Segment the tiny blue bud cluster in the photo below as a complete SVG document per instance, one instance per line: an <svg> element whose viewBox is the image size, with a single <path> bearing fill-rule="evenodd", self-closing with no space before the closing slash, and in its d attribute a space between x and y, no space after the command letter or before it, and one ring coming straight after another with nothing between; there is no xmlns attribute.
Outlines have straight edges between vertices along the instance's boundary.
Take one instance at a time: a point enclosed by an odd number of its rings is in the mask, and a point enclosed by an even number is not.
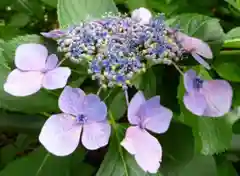
<svg viewBox="0 0 240 176"><path fill-rule="evenodd" d="M135 21L131 18L124 15L116 15L114 16L110 14L100 19L82 23L76 26L71 27L64 36L57 40L59 46L58 51L65 53L65 57L76 63L88 61L88 71L92 76L92 78L98 80L102 87L112 87L119 86L126 90L128 86L131 86L131 81L134 75L145 71L148 62L156 64L170 64L174 61L178 61L181 57L183 50L176 40L173 33L169 32L167 27L164 22L164 17L161 15L154 18L147 24L141 24Z"/></svg>

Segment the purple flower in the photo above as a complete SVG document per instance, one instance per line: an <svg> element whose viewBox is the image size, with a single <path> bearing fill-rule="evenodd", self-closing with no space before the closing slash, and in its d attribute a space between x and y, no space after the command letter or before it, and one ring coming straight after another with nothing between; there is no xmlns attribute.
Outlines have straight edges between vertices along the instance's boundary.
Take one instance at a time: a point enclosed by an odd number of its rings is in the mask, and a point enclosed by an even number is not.
<svg viewBox="0 0 240 176"><path fill-rule="evenodd" d="M188 70L184 75L184 85L187 92L185 93L184 98L184 103L187 109L193 113L199 116L217 117L222 116L226 113L229 112L231 106L233 93L232 88L228 82L224 80L204 80L198 77L197 78L196 72L192 70Z"/></svg>
<svg viewBox="0 0 240 176"><path fill-rule="evenodd" d="M153 97L146 101L143 94L140 90L132 99L129 105L128 110L128 119L131 125L135 125L128 128L126 132L126 135L121 144L130 154L134 155L136 160L138 164L144 171L152 173L156 173L160 165L161 160L162 156L162 149L160 144L157 139L147 132L147 130L157 133L162 133L166 132L169 127L172 116L172 112L168 109L160 105L160 97L158 96Z"/></svg>
<svg viewBox="0 0 240 176"><path fill-rule="evenodd" d="M202 56L208 59L212 59L213 57L212 51L211 50L207 43L206 43L199 39L192 37L187 36L187 35L180 32L176 32L176 35L177 39L185 50L188 52L190 52L197 62L204 66L205 68L210 69L210 67L208 63L200 56Z"/></svg>
<svg viewBox="0 0 240 176"><path fill-rule="evenodd" d="M59 107L63 113L59 114L52 115L45 123L41 131L39 138L40 141L47 150L51 153L58 156L65 156L71 154L77 147L79 143L81 132L82 134L82 143L86 148L90 150L94 150L107 145L109 140L111 129L110 125L107 122L106 116L107 114L107 108L104 102L101 101L98 96L92 94L86 95L81 89L77 88L73 88L66 86L61 94L59 98Z"/></svg>
<svg viewBox="0 0 240 176"><path fill-rule="evenodd" d="M41 89L41 87L51 90L55 89L62 88L66 85L68 78L71 74L71 70L66 67L58 67L58 57L54 54L48 56L48 52L46 48L42 45L38 44L22 44L17 48L15 56L15 64L17 68L12 71L8 76L6 81L4 85L4 90L10 94L16 96L27 96L35 93Z"/></svg>
<svg viewBox="0 0 240 176"><path fill-rule="evenodd" d="M67 32L62 30L57 29L47 32L41 32L41 35L47 38L57 39L63 37L66 33Z"/></svg>

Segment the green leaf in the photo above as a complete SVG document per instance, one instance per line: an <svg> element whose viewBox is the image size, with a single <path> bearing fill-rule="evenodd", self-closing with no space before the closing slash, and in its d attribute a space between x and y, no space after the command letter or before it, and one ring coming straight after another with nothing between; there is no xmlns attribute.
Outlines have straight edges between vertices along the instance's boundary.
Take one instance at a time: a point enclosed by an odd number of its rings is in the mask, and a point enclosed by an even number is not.
<svg viewBox="0 0 240 176"><path fill-rule="evenodd" d="M95 19L96 18L100 18L105 12L109 12L116 13L117 9L113 0L97 0L99 1L91 0L67 0L69 1L63 0L58 0L58 19L61 27L64 28L68 27L69 25L73 25L78 24L82 21L87 20L87 18Z"/></svg>
<svg viewBox="0 0 240 176"><path fill-rule="evenodd" d="M1 109L0 114L0 128L1 130L18 132L22 132L27 133L25 132L35 133L39 133L46 119L41 116L33 115L22 114L7 112L3 112Z"/></svg>
<svg viewBox="0 0 240 176"><path fill-rule="evenodd" d="M182 113L178 120L179 120L183 123L191 127L192 127L193 134L195 138L195 146L197 151L200 152L205 155L211 155L217 153L223 152L230 147L231 140L232 134L232 124L228 122L228 118L227 116L219 118L200 117L193 114L186 109L183 103L183 98L185 90L184 87L183 83L183 79L181 77L180 83L178 89L178 97L181 110Z"/></svg>
<svg viewBox="0 0 240 176"><path fill-rule="evenodd" d="M134 79L133 83L135 87L139 90L142 90L143 91L145 96L147 97L151 97L155 95L156 95L156 79L157 79L152 69L153 68L149 68L146 72L136 76L136 79Z"/></svg>
<svg viewBox="0 0 240 176"><path fill-rule="evenodd" d="M162 134L159 138L160 143L161 143L163 152L162 167L161 171L165 174L167 175L167 173L171 172L175 172L181 170L187 163L191 161L194 155L194 139L190 128L187 126L183 124L172 122L170 125L170 127L166 133ZM176 147L177 145L178 149L176 151Z"/></svg>
<svg viewBox="0 0 240 176"><path fill-rule="evenodd" d="M79 78L73 81L69 84L72 88L73 87L77 88L81 86L87 77L89 75L82 75L80 76L79 77Z"/></svg>
<svg viewBox="0 0 240 176"><path fill-rule="evenodd" d="M199 38L209 43L213 50L219 52L221 46L223 42L225 35L221 26L219 22L219 19L213 18L206 16L198 14L193 13L189 13L187 14L182 14L172 18L168 20L169 24L174 27L177 25L179 25L181 29L181 31L191 36Z"/></svg>
<svg viewBox="0 0 240 176"><path fill-rule="evenodd" d="M232 136L231 147L231 151L240 151L240 135L239 134L235 134Z"/></svg>
<svg viewBox="0 0 240 176"><path fill-rule="evenodd" d="M149 174L144 172L137 164L133 157L125 151L125 149L120 146L120 143L124 137L124 134L126 127L119 125L114 124L113 129L114 127L114 133L113 133L110 141L110 145L107 153L105 156L103 161L96 175L97 176L161 176L163 175L159 173L157 174Z"/></svg>
<svg viewBox="0 0 240 176"><path fill-rule="evenodd" d="M14 160L15 157L17 152L17 148L12 144L9 144L3 147L1 147L0 152L0 162L1 166L5 166L5 165L13 160Z"/></svg>
<svg viewBox="0 0 240 176"><path fill-rule="evenodd" d="M30 18L27 14L23 13L17 13L12 16L11 17L10 21L8 22L8 26L19 27L23 27L29 23L30 22Z"/></svg>
<svg viewBox="0 0 240 176"><path fill-rule="evenodd" d="M129 9L132 11L135 9L142 7L148 8L146 7L148 7L147 2L146 0L130 0L126 1L126 3Z"/></svg>
<svg viewBox="0 0 240 176"><path fill-rule="evenodd" d="M39 1L35 0L18 0L13 4L11 5L13 6L11 6L13 10L17 10L17 11L26 13L30 15L31 16L37 17L39 19L43 19L44 17L44 11L42 7L42 5Z"/></svg>
<svg viewBox="0 0 240 176"><path fill-rule="evenodd" d="M112 112L113 116L116 119L114 120L119 120L125 113L127 109L126 99L124 94L123 90L120 90L113 98L109 106L109 110Z"/></svg>
<svg viewBox="0 0 240 176"><path fill-rule="evenodd" d="M51 176L56 175L60 176L73 175L72 172L71 168L74 166L78 165L79 173L80 175L81 168L81 164L83 159L84 153L84 151L77 151L73 154L69 156L65 157L57 157L50 154L46 152L46 150L41 147L40 147L34 151L27 156L24 157L16 160L8 165L0 172L0 176L17 176L15 175L22 176L30 175L33 176Z"/></svg>
<svg viewBox="0 0 240 176"><path fill-rule="evenodd" d="M220 55L215 59L213 64L216 71L221 77L227 80L233 81L236 82L240 82L240 75L239 71L240 67L240 62L238 61L240 56L240 55L236 54L224 54Z"/></svg>
<svg viewBox="0 0 240 176"><path fill-rule="evenodd" d="M213 157L211 156L204 156L198 155L194 157L192 161L188 163L188 165L179 172L177 176L212 176L217 176L217 173L216 164Z"/></svg>
<svg viewBox="0 0 240 176"><path fill-rule="evenodd" d="M119 120L125 113L127 108L126 101L126 100L123 89L119 88L108 89L103 91L102 90L100 96L102 100L103 101L105 102L108 108L111 112L112 113L115 120Z"/></svg>
<svg viewBox="0 0 240 176"><path fill-rule="evenodd" d="M43 2L48 5L52 7L57 8L58 0L40 0Z"/></svg>
<svg viewBox="0 0 240 176"><path fill-rule="evenodd" d="M211 9L212 7L216 7L218 5L218 1L216 0L209 1L209 0L196 1L188 0L154 0L148 1L146 0L147 3L150 8L154 9L154 11L161 12L166 14L166 16L172 16L184 13L189 13L193 12L194 13L198 13L207 15L211 15L212 14Z"/></svg>
<svg viewBox="0 0 240 176"><path fill-rule="evenodd" d="M239 49L240 47L240 27L235 27L237 28L234 28L227 33L225 39L224 43L223 48L233 48L231 49L235 48Z"/></svg>
<svg viewBox="0 0 240 176"><path fill-rule="evenodd" d="M232 39L236 39L236 38L240 39L240 27L235 27L237 28L234 28L227 33L226 35L226 39L228 40Z"/></svg>
<svg viewBox="0 0 240 176"><path fill-rule="evenodd" d="M217 164L217 170L218 176L234 176L238 175L236 171L231 162L230 162L226 160L223 161Z"/></svg>
<svg viewBox="0 0 240 176"><path fill-rule="evenodd" d="M12 26L0 26L0 38L1 38L5 40L9 40L13 38L14 37L19 36L17 35L22 35L23 33L20 29Z"/></svg>

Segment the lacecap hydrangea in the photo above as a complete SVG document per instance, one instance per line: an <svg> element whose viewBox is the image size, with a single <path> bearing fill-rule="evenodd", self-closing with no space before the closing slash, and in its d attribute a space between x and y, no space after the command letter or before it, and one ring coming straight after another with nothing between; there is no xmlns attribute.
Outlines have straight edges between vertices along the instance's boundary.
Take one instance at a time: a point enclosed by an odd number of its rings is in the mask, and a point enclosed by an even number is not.
<svg viewBox="0 0 240 176"><path fill-rule="evenodd" d="M71 154L78 146L80 141L88 150L94 150L107 145L111 134L111 127L107 119L108 110L106 104L100 99L98 94L86 94L82 89L66 86L71 73L71 68L61 66L62 62L68 59L75 63L87 63L88 72L94 80L98 80L100 88L112 88L118 86L122 87L125 93L128 106L127 117L131 126L126 130L125 136L120 144L133 156L140 167L145 171L151 173L157 173L162 161L162 148L159 142L150 132L160 134L167 131L173 116L172 111L160 104L160 96L155 96L147 100L141 91L138 91L129 103L127 88L132 85L132 81L137 74L144 72L153 64L172 64L179 70L183 77L184 86L186 90L183 100L185 107L195 115L210 117L221 117L230 111L233 93L231 85L226 80L204 80L193 69L183 73L176 63L183 58L183 54L188 53L192 55L194 59L207 69L212 68L202 57L212 60L213 54L208 44L201 40L184 34L178 30L170 28L166 25L162 14L152 17L151 12L144 8L140 8L133 11L131 17L119 14L107 14L100 19L88 20L63 30L56 30L40 33L46 37L57 40L58 49L64 56L60 62L56 54L50 54L45 46L32 43L18 46L15 55L15 63L16 67L8 76L3 90L14 96L28 96L37 92L42 88L50 90L64 88L58 100L58 106L62 112L50 116L43 126L38 139L44 147L51 153L58 156L65 156Z"/></svg>
<svg viewBox="0 0 240 176"><path fill-rule="evenodd" d="M174 34L166 25L164 19L164 15L161 14L153 18L148 10L144 17L140 11L145 11L142 9L138 9L132 13L132 18L125 15L117 14L119 15L107 14L103 18L90 21L86 21L62 31L58 31L56 30L52 32L52 37L56 39L59 46L58 50L64 53L65 58L67 58L76 63L83 62L88 62L88 71L92 76L92 78L98 80L101 87L112 87L119 86L126 90L128 86L130 86L134 75L143 72L147 69L149 64L156 64L160 63L165 64L170 64L179 60L184 50ZM49 37L51 35L44 33L45 36Z"/></svg>

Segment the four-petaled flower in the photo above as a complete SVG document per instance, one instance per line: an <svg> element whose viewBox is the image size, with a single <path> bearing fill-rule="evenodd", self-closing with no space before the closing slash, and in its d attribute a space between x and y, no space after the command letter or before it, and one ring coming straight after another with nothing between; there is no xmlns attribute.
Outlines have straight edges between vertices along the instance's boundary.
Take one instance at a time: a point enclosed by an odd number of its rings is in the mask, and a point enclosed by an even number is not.
<svg viewBox="0 0 240 176"><path fill-rule="evenodd" d="M176 32L176 35L177 39L185 50L191 54L197 62L204 66L205 68L210 69L210 67L208 63L200 56L202 56L208 59L212 59L213 57L212 51L211 50L207 43L197 38L191 37L187 35L180 32Z"/></svg>
<svg viewBox="0 0 240 176"><path fill-rule="evenodd" d="M184 103L187 109L193 113L199 116L217 117L222 116L230 110L231 106L233 93L231 85L226 81L224 80L204 80L197 76L195 71L193 70L188 70L184 75L184 85L187 92L185 93L184 98Z"/></svg>
<svg viewBox="0 0 240 176"><path fill-rule="evenodd" d="M17 68L12 71L8 76L5 84L4 85L4 90L10 94L16 96L27 96L35 93L43 87L50 90L61 88L65 86L70 75L72 71L67 67L58 67L58 59L56 55L52 54L48 56L48 51L43 45L39 44L22 44L17 48L15 58L15 64Z"/></svg>
<svg viewBox="0 0 240 176"><path fill-rule="evenodd" d="M172 112L168 109L160 105L160 97L158 96L153 97L146 101L143 94L140 90L132 99L129 105L128 110L128 119L131 125L135 125L128 128L126 132L126 135L121 144L130 154L134 155L136 160L139 165L144 171L152 173L156 173L160 165L161 160L162 156L162 149L160 144L157 139L147 132L147 130L157 133L162 133L166 132L169 127L172 116Z"/></svg>
<svg viewBox="0 0 240 176"><path fill-rule="evenodd" d="M59 98L59 107L63 113L59 114L52 115L45 123L41 131L39 138L40 141L47 150L51 153L58 156L65 156L71 154L77 147L79 143L81 132L82 134L82 143L86 148L90 150L94 150L107 145L110 137L111 128L107 121L106 117L107 113L107 108L104 102L101 101L97 95L91 94L86 95L81 89L77 88L73 88L66 86L61 94Z"/></svg>

